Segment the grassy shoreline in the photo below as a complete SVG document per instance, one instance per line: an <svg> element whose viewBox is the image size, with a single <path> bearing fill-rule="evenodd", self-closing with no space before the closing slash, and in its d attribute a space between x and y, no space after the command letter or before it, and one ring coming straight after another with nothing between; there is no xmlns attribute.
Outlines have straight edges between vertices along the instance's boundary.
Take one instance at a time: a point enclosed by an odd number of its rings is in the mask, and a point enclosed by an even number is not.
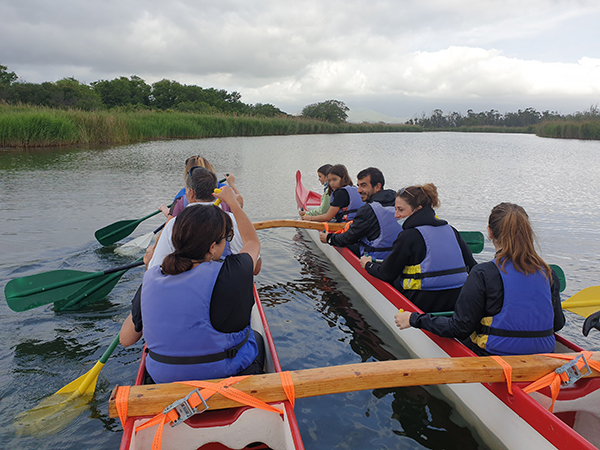
<svg viewBox="0 0 600 450"><path fill-rule="evenodd" d="M11 105L0 102L0 148L17 148L69 146L103 144L126 144L143 141L166 139L280 135L393 132L420 132L429 131L515 133L531 133L541 137L600 140L600 121L551 121L525 127L505 127L483 126L431 129L425 129L421 126L377 123L364 123L360 124L344 123L336 124L307 118L286 116L270 118L254 116L215 114L210 115L204 114L154 110L131 111L118 109L99 111L68 110L26 105Z"/></svg>
<svg viewBox="0 0 600 450"><path fill-rule="evenodd" d="M142 141L175 138L194 138L310 134L361 133L370 132L422 132L422 127L408 125L331 123L298 117L282 117L268 118L252 116L220 115L207 115L169 111L121 111L117 110L88 112L77 110L65 110L33 106L0 104L0 147L34 147L88 145L93 144L125 144Z"/></svg>

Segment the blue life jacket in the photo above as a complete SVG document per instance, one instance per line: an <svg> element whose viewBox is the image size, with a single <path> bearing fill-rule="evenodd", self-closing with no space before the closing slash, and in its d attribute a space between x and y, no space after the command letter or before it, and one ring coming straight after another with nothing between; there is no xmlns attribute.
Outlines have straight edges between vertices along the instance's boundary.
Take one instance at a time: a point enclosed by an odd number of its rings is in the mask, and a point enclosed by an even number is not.
<svg viewBox="0 0 600 450"><path fill-rule="evenodd" d="M418 265L406 266L403 271L402 280L402 288L408 290L423 290L432 291L452 289L464 286L467 276L467 271L461 249L451 225L445 225L436 227L427 225L415 227L423 237L426 247L426 255L423 261Z"/></svg>
<svg viewBox="0 0 600 450"><path fill-rule="evenodd" d="M353 220L359 208L364 205L364 203L360 195L357 191L357 187L353 186L344 186L342 189L346 190L348 194L349 198L349 203L348 207L340 208L334 219L337 222L345 222ZM335 193L333 190L331 199L333 200Z"/></svg>
<svg viewBox="0 0 600 450"><path fill-rule="evenodd" d="M173 203L178 199L181 197L185 196L186 192L186 188L184 187L178 192L173 201Z"/></svg>
<svg viewBox="0 0 600 450"><path fill-rule="evenodd" d="M149 350L146 366L148 372L155 382L162 383L186 380L197 380L229 377L247 368L254 360L259 352L250 324L242 331L231 333L223 333L215 330L210 321L210 307L212 292L223 263L215 261L202 263L193 269L177 275L163 275L159 266L152 267L145 273L143 282L141 304L144 338Z"/></svg>
<svg viewBox="0 0 600 450"><path fill-rule="evenodd" d="M527 275L516 270L511 261L507 260L505 266L506 273L499 268L504 290L504 297L502 309L499 313L493 316L483 318L476 332L472 334L471 339L475 344L493 354L500 355L513 355L543 353L551 352L555 349L554 324L554 313L550 283L543 272L539 271L533 274Z"/></svg>
<svg viewBox="0 0 600 450"><path fill-rule="evenodd" d="M394 216L396 209L392 206L383 207L379 202L374 201L369 204L373 210L379 223L380 233L376 239L372 240L368 240L364 238L359 242L360 246L361 255L367 253L374 259L384 259L391 253L393 244L399 233L403 231L402 227Z"/></svg>

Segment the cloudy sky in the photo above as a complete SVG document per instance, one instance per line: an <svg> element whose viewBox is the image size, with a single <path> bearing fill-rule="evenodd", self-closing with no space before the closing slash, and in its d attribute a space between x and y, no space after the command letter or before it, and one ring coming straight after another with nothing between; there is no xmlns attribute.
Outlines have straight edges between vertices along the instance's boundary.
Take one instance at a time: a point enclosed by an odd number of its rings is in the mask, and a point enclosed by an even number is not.
<svg viewBox="0 0 600 450"><path fill-rule="evenodd" d="M343 100L357 117L369 110L393 118L408 118L440 107L444 112L497 109L502 113L530 107L567 114L600 103L600 0L430 0L422 1L392 0L184 0L180 1L132 0L1 0L0 5L0 62L27 82L55 81L70 75L85 83L122 76L138 75L150 83L166 78L189 84L241 92L244 103L272 103L288 113L296 113L309 103L332 99Z"/></svg>

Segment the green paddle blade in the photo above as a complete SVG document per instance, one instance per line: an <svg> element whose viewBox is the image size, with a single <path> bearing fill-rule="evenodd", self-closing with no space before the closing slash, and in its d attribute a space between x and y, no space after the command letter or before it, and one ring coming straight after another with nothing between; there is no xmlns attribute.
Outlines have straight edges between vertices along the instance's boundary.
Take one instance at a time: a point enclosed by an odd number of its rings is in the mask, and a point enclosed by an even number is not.
<svg viewBox="0 0 600 450"><path fill-rule="evenodd" d="M560 292L564 291L566 287L566 279L565 274L561 267L557 266L559 265L549 264L550 268L554 270L558 277L560 282Z"/></svg>
<svg viewBox="0 0 600 450"><path fill-rule="evenodd" d="M467 244L473 253L481 253L484 247L484 236L482 232L476 231L459 231L459 233L462 238Z"/></svg>
<svg viewBox="0 0 600 450"><path fill-rule="evenodd" d="M95 236L99 243L106 247L130 235L137 227L141 221L140 219L137 220L126 220L117 222L100 229L95 232Z"/></svg>
<svg viewBox="0 0 600 450"><path fill-rule="evenodd" d="M122 277L126 270L122 270L124 271L108 274L90 281L81 289L74 294L66 298L54 302L54 311L77 310L106 298Z"/></svg>
<svg viewBox="0 0 600 450"><path fill-rule="evenodd" d="M5 287L5 296L8 306L14 311L19 312L24 311L68 298L83 289L90 281L91 277L89 272L85 272L72 270L57 270L19 278L9 281Z"/></svg>

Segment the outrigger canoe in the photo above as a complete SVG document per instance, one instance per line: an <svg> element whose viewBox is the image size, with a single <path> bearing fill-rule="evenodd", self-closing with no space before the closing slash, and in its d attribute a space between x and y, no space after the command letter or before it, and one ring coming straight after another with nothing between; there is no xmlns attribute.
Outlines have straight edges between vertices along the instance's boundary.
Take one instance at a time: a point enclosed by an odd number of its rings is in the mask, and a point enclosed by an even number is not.
<svg viewBox="0 0 600 450"><path fill-rule="evenodd" d="M600 446L600 378L581 379L572 386L561 389L552 414L547 410L551 403L549 388L529 395L521 390L529 383L513 383L513 395L508 394L506 383L456 384L440 385L441 391L454 405L460 414L476 428L484 441L492 448L525 449L594 449ZM320 242L318 231L305 231L391 331L399 342L416 358L466 357L477 356L457 340L437 336L425 331L413 328L401 331L395 325L394 316L399 310L423 312L389 284L369 275L360 265L357 257L347 249L334 247ZM300 170L296 175L296 200L299 208L307 209L306 199L310 198L315 205L320 194L309 191L302 185ZM555 353L581 352L582 348L557 334Z"/></svg>
<svg viewBox="0 0 600 450"><path fill-rule="evenodd" d="M161 450L218 450L250 448L254 450L267 449L304 449L293 409L288 400L270 404L284 411L283 416L247 406L224 410L206 411L201 414L197 414L175 427L164 426ZM272 337L258 294L254 288L255 304L252 314L252 328L261 333L265 342L265 369L267 373L281 372L281 368ZM155 426L136 432L137 428L151 417L129 417L125 423L120 450L134 450L151 449L153 440L157 427ZM136 387L143 384L146 355L144 350L135 382Z"/></svg>

